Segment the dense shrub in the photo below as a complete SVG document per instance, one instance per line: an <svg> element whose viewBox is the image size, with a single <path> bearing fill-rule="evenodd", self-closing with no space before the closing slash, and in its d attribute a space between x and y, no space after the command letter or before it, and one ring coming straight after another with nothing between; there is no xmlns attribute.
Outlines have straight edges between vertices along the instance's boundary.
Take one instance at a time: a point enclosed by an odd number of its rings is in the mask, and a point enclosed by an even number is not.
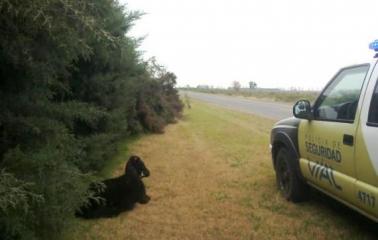
<svg viewBox="0 0 378 240"><path fill-rule="evenodd" d="M89 182L94 180L92 172L98 171L106 165L106 161L115 153L117 140L142 131L162 132L165 125L174 121L180 114L182 106L175 88L176 76L158 65L155 61L143 62L137 50L138 41L126 35L135 21L141 14L129 11L113 0L0 0L0 180L0 239L53 239L71 224L74 212L91 193L86 191Z"/></svg>

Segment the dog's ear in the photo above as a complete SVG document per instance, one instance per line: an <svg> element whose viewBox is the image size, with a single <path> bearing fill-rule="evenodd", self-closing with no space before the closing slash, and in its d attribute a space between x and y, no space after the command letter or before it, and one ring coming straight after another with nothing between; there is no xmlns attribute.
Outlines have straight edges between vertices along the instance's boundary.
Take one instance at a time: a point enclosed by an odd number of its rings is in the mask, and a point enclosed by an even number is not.
<svg viewBox="0 0 378 240"><path fill-rule="evenodd" d="M134 165L135 160L135 156L133 155L131 156L130 156L126 163L125 168L125 173L127 172L127 168L128 169Z"/></svg>
<svg viewBox="0 0 378 240"><path fill-rule="evenodd" d="M138 156L134 155L132 155L132 157L131 155L126 163L125 170L125 174L127 170L127 169L131 167L135 167L137 166L139 161L141 161L141 160Z"/></svg>

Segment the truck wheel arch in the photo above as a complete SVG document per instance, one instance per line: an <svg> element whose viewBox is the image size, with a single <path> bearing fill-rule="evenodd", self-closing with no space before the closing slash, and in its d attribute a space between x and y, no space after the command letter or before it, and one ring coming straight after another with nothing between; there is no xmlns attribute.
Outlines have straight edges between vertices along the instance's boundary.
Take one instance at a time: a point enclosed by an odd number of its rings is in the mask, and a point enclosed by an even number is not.
<svg viewBox="0 0 378 240"><path fill-rule="evenodd" d="M276 167L276 158L278 151L282 148L286 148L294 157L295 155L295 159L291 159L296 169L297 174L303 179L303 177L300 170L299 161L299 154L296 145L291 139L289 135L285 132L281 131L275 133L274 140L272 146L272 157L274 168Z"/></svg>

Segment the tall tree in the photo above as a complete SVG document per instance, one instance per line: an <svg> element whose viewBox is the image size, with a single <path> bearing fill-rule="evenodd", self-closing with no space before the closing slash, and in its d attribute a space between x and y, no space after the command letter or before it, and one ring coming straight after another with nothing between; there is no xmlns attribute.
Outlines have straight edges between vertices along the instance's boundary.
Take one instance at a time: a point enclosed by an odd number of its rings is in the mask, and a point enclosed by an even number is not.
<svg viewBox="0 0 378 240"><path fill-rule="evenodd" d="M249 87L250 89L254 89L257 88L257 83L253 81L250 81L249 83Z"/></svg>
<svg viewBox="0 0 378 240"><path fill-rule="evenodd" d="M241 87L241 86L240 82L236 81L233 81L232 83L232 87L235 91L239 91Z"/></svg>

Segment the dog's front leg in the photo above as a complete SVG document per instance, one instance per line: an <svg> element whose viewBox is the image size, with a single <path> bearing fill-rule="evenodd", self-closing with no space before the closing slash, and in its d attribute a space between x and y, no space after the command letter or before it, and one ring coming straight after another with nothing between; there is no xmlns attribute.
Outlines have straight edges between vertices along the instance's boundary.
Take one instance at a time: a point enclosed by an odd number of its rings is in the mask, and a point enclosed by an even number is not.
<svg viewBox="0 0 378 240"><path fill-rule="evenodd" d="M145 204L149 202L151 198L146 194L146 191L144 183L143 184L142 180L139 180L137 185L138 185L136 189L137 193L136 194L137 198L136 201L141 204Z"/></svg>

